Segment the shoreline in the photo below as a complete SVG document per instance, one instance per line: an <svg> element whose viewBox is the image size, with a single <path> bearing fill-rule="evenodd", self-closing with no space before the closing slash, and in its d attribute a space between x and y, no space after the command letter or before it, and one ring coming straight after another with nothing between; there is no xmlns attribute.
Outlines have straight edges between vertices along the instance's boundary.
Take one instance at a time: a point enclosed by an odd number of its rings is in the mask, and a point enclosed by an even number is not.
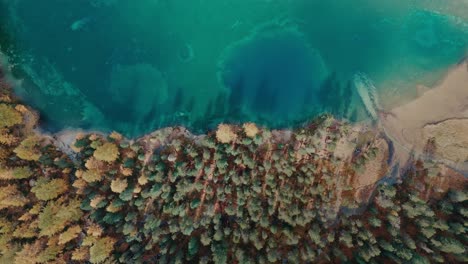
<svg viewBox="0 0 468 264"><path fill-rule="evenodd" d="M468 122L468 62L466 58L458 63L434 86L426 91L417 98L400 106L395 107L386 113L381 115L381 126L385 132L397 145L399 150L397 156L400 156L400 160L406 159L412 152L418 156L423 156L427 155L428 141L433 141L435 145L434 158L462 170L468 171L468 156L464 156L465 143L468 143L468 136L448 129L455 126L446 122L454 123L458 127L465 127ZM448 148L459 151L461 155L449 155L443 152Z"/></svg>
<svg viewBox="0 0 468 264"><path fill-rule="evenodd" d="M461 126L464 127L465 121L468 125L468 60L466 57L450 69L445 76L433 86L420 95L415 99L394 108L384 113L380 113L378 128L384 132L395 146L394 161L403 164L414 154L419 157L426 158L425 148L429 139L435 137L440 139L449 134L456 134L454 142L443 142L445 148L456 149L455 142L468 142L468 137L447 129L447 122L457 121L462 122ZM109 133L93 130L87 130L72 128L68 128L55 133L50 133L41 129L36 129L39 133L56 139L60 143L59 147L64 151L70 152L74 141L79 133L90 134L108 135ZM184 126L167 126L134 138L125 138L129 141L144 141L160 134L166 134L178 131L191 138L202 138L216 129L199 134L194 133ZM468 162L464 161L462 157L457 157L453 155L447 155L442 148L429 159L442 162L450 166L463 171L468 171ZM275 129L263 128L273 131L291 131L291 128ZM364 125L362 123L351 124L356 127Z"/></svg>
<svg viewBox="0 0 468 264"><path fill-rule="evenodd" d="M423 92L416 98L394 107L389 110L379 114L379 122L377 128L382 130L395 145L395 156L403 165L413 153L420 157L424 157L424 150L428 139L436 133L439 138L447 123L457 120L463 123L455 125L464 127L468 121L468 55L458 62L438 81L430 88L421 85L417 85ZM88 130L70 127L56 132L50 132L42 129L40 125L34 131L45 136L56 139L58 147L69 154L77 135L82 134L98 134L104 136L111 133L95 130ZM145 140L157 134L164 134L170 131L179 131L192 138L201 138L217 129L211 129L199 134L181 125L163 127L137 137L125 138L129 141L140 141ZM462 170L468 171L468 153L465 161L463 157L449 157L441 151L435 158L449 165L459 168L461 158ZM271 131L289 131L299 129L316 118L303 122L295 128L277 128L261 127ZM8 69L3 60L2 66L5 80L9 83L13 83ZM456 135L458 141L468 142L468 136ZM352 126L360 127L364 122L356 122ZM445 140L444 145L456 144ZM5 59L6 55L2 54L1 58Z"/></svg>
<svg viewBox="0 0 468 264"><path fill-rule="evenodd" d="M379 86L379 89L384 87L383 92L379 90L379 97L382 104L381 106L383 110L389 112L392 110L416 100L427 92L441 85L450 73L454 71L455 69L468 62L468 49L467 54L460 59L446 67L437 69L421 78L411 82L403 82L402 84L396 84L388 81ZM393 90L396 89L393 87L398 87L401 85L408 89L402 94L395 95ZM432 77L434 75L437 77ZM426 84L422 83L426 82Z"/></svg>

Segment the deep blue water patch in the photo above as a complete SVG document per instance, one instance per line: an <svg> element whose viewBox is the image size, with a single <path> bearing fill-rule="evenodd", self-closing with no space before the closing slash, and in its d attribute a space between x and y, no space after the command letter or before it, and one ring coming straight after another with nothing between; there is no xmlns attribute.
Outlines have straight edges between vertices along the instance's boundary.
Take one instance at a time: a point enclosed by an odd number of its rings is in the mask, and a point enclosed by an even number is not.
<svg viewBox="0 0 468 264"><path fill-rule="evenodd" d="M305 115L320 110L320 102L317 94L327 74L324 63L317 51L312 48L302 34L294 28L284 28L272 25L268 25L258 29L250 36L234 44L226 50L220 62L220 70L219 75L221 83L228 89L229 97L229 105L231 112L243 115L247 119L275 126L287 125L291 122L305 117Z"/></svg>

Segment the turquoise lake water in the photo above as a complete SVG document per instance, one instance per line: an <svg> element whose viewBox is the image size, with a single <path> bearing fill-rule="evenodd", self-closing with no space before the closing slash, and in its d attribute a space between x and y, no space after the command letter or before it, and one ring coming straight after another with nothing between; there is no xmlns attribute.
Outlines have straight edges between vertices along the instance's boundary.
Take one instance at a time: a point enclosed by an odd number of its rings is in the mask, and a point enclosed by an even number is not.
<svg viewBox="0 0 468 264"><path fill-rule="evenodd" d="M8 56L15 77L23 81L14 87L18 95L42 112L44 128L54 131L70 127L108 131L116 130L132 137L169 125L185 125L198 132L215 127L218 123L254 121L272 127L291 127L326 111L351 120L367 119L367 115L352 78L358 73L375 85L381 104L385 107L414 97L416 84L430 85L441 78L449 68L466 56L468 48L468 1L464 0L218 0L49 0L0 0L0 42L3 53Z"/></svg>

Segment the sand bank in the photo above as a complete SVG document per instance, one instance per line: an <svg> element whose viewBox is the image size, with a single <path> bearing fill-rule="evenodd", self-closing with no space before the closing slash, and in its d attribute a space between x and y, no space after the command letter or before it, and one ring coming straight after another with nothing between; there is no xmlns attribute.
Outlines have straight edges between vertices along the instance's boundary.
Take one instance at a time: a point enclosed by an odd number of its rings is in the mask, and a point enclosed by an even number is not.
<svg viewBox="0 0 468 264"><path fill-rule="evenodd" d="M462 129L468 127L468 62L465 61L453 68L441 82L430 90L428 90L415 100L395 108L386 113L381 113L381 123L386 133L395 143L399 151L398 153L402 159L409 152L413 152L417 155L428 155L426 150L430 147L433 157L434 158L445 162L452 166L468 171L468 133L466 129ZM431 141L432 146L428 146L428 141Z"/></svg>

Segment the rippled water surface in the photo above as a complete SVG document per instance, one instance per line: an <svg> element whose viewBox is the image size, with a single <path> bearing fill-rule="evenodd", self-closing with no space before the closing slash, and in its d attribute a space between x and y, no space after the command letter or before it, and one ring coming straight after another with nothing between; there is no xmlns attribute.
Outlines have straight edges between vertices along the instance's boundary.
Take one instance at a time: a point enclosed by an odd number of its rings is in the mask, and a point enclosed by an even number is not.
<svg viewBox="0 0 468 264"><path fill-rule="evenodd" d="M368 116L353 80L357 73L375 86L382 105L389 105L415 95L415 84L431 84L442 76L447 69L466 55L468 44L468 2L464 0L336 0L330 1L308 0L88 0L0 0L0 42L3 53L8 56L16 78L24 80L16 88L17 93L42 112L45 127L54 130L70 127L120 131L129 136L137 136L163 126L181 124L202 131L222 122L254 121L273 127L288 127L326 111L355 121Z"/></svg>

